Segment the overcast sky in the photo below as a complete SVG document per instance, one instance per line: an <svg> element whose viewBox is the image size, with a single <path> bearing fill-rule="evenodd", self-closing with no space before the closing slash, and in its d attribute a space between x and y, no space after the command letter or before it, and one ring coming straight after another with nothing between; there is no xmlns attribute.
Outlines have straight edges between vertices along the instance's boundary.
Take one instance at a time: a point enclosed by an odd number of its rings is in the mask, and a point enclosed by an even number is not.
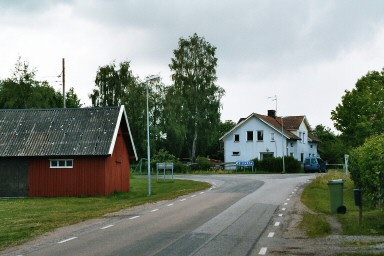
<svg viewBox="0 0 384 256"><path fill-rule="evenodd" d="M180 37L187 38L196 32L217 48L218 65L217 70L218 84L227 91L223 99L222 119L235 121L252 113L266 114L268 109L275 109L275 102L267 98L277 96L277 115L306 115L312 127L321 124L333 128L330 112L340 103L346 89L352 90L358 78L373 70L381 71L384 66L384 1L380 0L337 0L231 0L136 0L132 1L104 0L0 0L0 80L9 77L19 56L38 70L37 78L51 83L58 91L61 87L56 76L60 74L62 58L66 59L66 85L73 88L87 107L91 104L88 96L94 88L94 82L97 68L113 62L130 61L133 73L143 79L148 75L159 73L166 85L171 83L169 64Z"/></svg>

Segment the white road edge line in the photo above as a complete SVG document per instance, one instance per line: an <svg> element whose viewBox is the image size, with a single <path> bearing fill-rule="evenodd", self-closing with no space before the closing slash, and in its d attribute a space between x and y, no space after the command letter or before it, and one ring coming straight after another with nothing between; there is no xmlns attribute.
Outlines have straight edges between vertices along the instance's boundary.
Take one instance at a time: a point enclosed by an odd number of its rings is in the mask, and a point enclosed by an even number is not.
<svg viewBox="0 0 384 256"><path fill-rule="evenodd" d="M58 242L58 244L64 243L78 238L79 237L72 237L67 239L66 239Z"/></svg>
<svg viewBox="0 0 384 256"><path fill-rule="evenodd" d="M141 217L139 216L132 216L134 217L130 217L129 220L131 220Z"/></svg>
<svg viewBox="0 0 384 256"><path fill-rule="evenodd" d="M274 232L270 232L268 235L268 238L272 238L274 236Z"/></svg>
<svg viewBox="0 0 384 256"><path fill-rule="evenodd" d="M265 255L267 251L267 248L266 247L262 247L259 252L259 255Z"/></svg>

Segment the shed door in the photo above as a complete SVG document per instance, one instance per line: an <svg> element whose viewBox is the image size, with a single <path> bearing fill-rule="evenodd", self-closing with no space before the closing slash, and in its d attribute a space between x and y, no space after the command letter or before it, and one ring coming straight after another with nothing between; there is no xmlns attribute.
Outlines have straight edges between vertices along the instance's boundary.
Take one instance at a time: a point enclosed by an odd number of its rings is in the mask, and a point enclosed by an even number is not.
<svg viewBox="0 0 384 256"><path fill-rule="evenodd" d="M29 184L29 176L28 171L29 167L28 160L16 159L0 159L0 197L15 197L28 196Z"/></svg>

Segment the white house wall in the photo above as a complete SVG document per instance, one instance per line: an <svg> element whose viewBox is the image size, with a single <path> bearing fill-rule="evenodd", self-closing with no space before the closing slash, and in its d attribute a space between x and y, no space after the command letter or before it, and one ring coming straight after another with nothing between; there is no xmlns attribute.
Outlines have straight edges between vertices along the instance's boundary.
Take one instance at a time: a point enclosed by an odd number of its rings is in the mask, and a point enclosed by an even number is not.
<svg viewBox="0 0 384 256"><path fill-rule="evenodd" d="M273 153L274 157L282 157L282 147L287 152L287 141L285 137L284 137L282 146L282 137L280 132L274 129L255 117L251 117L248 121L241 125L236 129L229 134L224 139L224 154L225 162L247 161L256 158L260 159L260 153ZM247 141L247 131L253 131L253 141ZM257 131L263 131L263 141L257 141ZM239 134L239 142L235 142L235 134ZM275 134L274 135L274 141L271 140L271 133ZM234 152L239 152L239 155L234 154ZM289 147L288 149L289 153L290 151Z"/></svg>

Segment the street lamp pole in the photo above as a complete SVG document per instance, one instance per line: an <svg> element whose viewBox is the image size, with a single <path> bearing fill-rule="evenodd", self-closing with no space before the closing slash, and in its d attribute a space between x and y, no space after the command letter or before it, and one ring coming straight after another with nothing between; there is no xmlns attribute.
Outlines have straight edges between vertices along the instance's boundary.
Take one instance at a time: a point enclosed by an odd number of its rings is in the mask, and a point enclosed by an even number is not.
<svg viewBox="0 0 384 256"><path fill-rule="evenodd" d="M284 153L285 149L284 151L284 130L283 132L284 128L284 120L283 122L284 117L282 115L281 119L282 125L281 135L282 133L282 157L283 169L283 173L285 173L285 166Z"/></svg>
<svg viewBox="0 0 384 256"><path fill-rule="evenodd" d="M149 89L148 89L150 81L158 79L160 77L157 75L154 75L147 77L145 81L146 85L146 93L147 117L147 153L148 177L148 196L151 196L151 177L150 158L150 119L149 114L150 116L149 109Z"/></svg>

